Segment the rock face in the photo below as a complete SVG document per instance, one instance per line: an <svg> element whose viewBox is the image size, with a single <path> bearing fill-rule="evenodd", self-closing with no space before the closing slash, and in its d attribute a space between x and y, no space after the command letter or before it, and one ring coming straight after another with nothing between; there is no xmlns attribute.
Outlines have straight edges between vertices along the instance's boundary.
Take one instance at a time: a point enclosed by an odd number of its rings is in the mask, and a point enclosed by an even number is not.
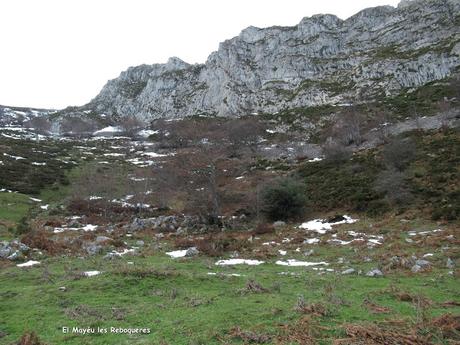
<svg viewBox="0 0 460 345"><path fill-rule="evenodd" d="M190 65L177 58L172 58L165 64L143 65L130 68L115 79L108 82L97 97L80 110L101 113L114 117L135 115L144 119L165 118L178 118L194 115L234 116L255 113L274 113L291 108L346 103L375 98L379 96L396 94L403 89L418 87L431 81L443 79L457 71L460 65L460 0L405 0L396 8L385 6L366 9L344 21L332 15L318 15L302 19L298 25L291 27L247 28L238 36L220 44L219 50L211 54L205 64Z"/></svg>

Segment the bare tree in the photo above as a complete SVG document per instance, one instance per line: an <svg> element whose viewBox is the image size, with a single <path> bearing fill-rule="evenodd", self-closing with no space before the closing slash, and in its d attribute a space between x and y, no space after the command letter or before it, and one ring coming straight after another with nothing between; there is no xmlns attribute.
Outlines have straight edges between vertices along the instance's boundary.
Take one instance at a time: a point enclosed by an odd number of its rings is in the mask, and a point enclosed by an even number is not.
<svg viewBox="0 0 460 345"><path fill-rule="evenodd" d="M126 116L121 119L119 124L120 126L123 130L124 134L132 138L136 136L136 135L139 131L146 124L138 118L134 116Z"/></svg>
<svg viewBox="0 0 460 345"><path fill-rule="evenodd" d="M345 161L349 159L352 155L352 151L340 142L329 140L322 148L323 155L328 162L340 163Z"/></svg>
<svg viewBox="0 0 460 345"><path fill-rule="evenodd" d="M344 111L341 115L339 120L333 129L333 133L334 137L344 145L348 146L352 144L356 145L360 145L363 141L362 130L361 128L363 124L364 120L363 114L359 113L355 107L351 106Z"/></svg>
<svg viewBox="0 0 460 345"><path fill-rule="evenodd" d="M37 133L42 134L48 134L51 129L51 124L49 120L43 117L37 117L39 116L35 117L34 117L25 123L26 126L34 129Z"/></svg>
<svg viewBox="0 0 460 345"><path fill-rule="evenodd" d="M254 117L250 117L250 118L230 120L223 128L224 133L227 137L230 145L230 151L232 156L238 156L243 148L248 148L253 155L256 148L257 142L260 136L264 134L266 127L264 124Z"/></svg>
<svg viewBox="0 0 460 345"><path fill-rule="evenodd" d="M384 146L382 154L383 154L383 160L386 166L390 169L395 169L401 171L403 171L411 161L415 159L416 153L416 146L414 142L410 139L406 139L394 138L390 143Z"/></svg>
<svg viewBox="0 0 460 345"><path fill-rule="evenodd" d="M404 173L395 169L391 169L381 172L378 176L375 185L375 189L379 192L385 193L385 196L389 203L393 205L402 205L410 201L412 197L412 195L410 191L410 187L407 181Z"/></svg>
<svg viewBox="0 0 460 345"><path fill-rule="evenodd" d="M96 123L92 120L88 119L83 119L79 117L68 117L63 120L61 124L61 129L66 135L78 137L90 135L95 131L97 127Z"/></svg>

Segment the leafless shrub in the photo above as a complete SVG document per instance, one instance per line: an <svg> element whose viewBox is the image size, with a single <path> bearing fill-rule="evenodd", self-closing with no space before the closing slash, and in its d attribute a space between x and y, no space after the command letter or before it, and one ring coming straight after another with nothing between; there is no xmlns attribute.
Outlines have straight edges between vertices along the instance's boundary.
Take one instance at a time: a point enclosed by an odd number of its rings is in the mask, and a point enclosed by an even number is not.
<svg viewBox="0 0 460 345"><path fill-rule="evenodd" d="M89 119L83 119L79 117L68 117L63 120L61 124L61 131L66 135L76 137L88 136L92 134L97 128L97 124L93 120Z"/></svg>
<svg viewBox="0 0 460 345"><path fill-rule="evenodd" d="M379 192L385 193L386 197L390 204L397 205L403 205L411 200L412 196L409 185L403 172L393 169L382 171L378 176L375 185L375 189Z"/></svg>
<svg viewBox="0 0 460 345"><path fill-rule="evenodd" d="M259 283L254 280L249 280L246 284L246 285L243 289L239 289L238 292L242 294L251 293L264 293L269 291L269 290L265 288Z"/></svg>
<svg viewBox="0 0 460 345"><path fill-rule="evenodd" d="M389 144L385 145L382 152L384 164L390 169L395 169L401 171L405 169L416 156L416 145L412 140L408 139L404 139L394 138Z"/></svg>
<svg viewBox="0 0 460 345"><path fill-rule="evenodd" d="M344 146L355 145L360 145L363 141L362 128L364 124L364 115L358 112L355 106L349 106L340 116L338 122L334 125L333 130L333 134L334 138Z"/></svg>
<svg viewBox="0 0 460 345"><path fill-rule="evenodd" d="M352 155L352 154L351 150L346 147L342 144L338 142L327 142L323 147L323 154L326 160L326 161L334 163L340 163L345 161L349 159Z"/></svg>
<svg viewBox="0 0 460 345"><path fill-rule="evenodd" d="M265 131L265 125L255 118L250 116L250 118L229 120L231 121L226 123L223 129L227 136L230 146L229 148L232 156L238 156L243 148L249 148L253 154L259 138Z"/></svg>
<svg viewBox="0 0 460 345"><path fill-rule="evenodd" d="M51 129L51 124L49 120L43 117L34 117L25 123L25 126L32 128L38 133L41 134L48 134Z"/></svg>
<svg viewBox="0 0 460 345"><path fill-rule="evenodd" d="M36 333L32 331L33 332L25 332L17 344L18 345L46 345L45 343L41 342L39 338Z"/></svg>
<svg viewBox="0 0 460 345"><path fill-rule="evenodd" d="M135 116L127 116L125 117L124 117L120 120L119 125L122 129L124 134L127 136L132 138L136 136L137 132L145 125L145 123Z"/></svg>
<svg viewBox="0 0 460 345"><path fill-rule="evenodd" d="M271 341L271 336L264 334L260 334L250 331L244 331L239 328L241 327L237 327L235 328L234 328L230 331L230 335L235 338L239 338L245 342L246 343L251 343L262 344L267 343Z"/></svg>

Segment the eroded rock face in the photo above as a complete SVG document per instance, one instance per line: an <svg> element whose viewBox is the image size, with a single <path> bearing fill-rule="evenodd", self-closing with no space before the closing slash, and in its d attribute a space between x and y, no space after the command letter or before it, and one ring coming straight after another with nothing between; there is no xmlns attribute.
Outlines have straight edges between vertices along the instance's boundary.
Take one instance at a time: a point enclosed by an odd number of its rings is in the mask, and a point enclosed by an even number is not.
<svg viewBox="0 0 460 345"><path fill-rule="evenodd" d="M97 97L82 108L111 116L139 116L145 119L162 118L177 118L199 114L227 116L266 112L273 113L289 108L353 102L378 96L396 94L402 89L421 86L430 81L442 79L452 74L460 66L460 0L417 0L403 2L396 8L385 6L366 9L344 21L332 15L318 15L303 19L298 25L291 27L247 28L238 36L220 44L219 50L211 54L205 64L190 65L177 58L172 58L165 64L144 65L130 68L115 79L108 82Z"/></svg>

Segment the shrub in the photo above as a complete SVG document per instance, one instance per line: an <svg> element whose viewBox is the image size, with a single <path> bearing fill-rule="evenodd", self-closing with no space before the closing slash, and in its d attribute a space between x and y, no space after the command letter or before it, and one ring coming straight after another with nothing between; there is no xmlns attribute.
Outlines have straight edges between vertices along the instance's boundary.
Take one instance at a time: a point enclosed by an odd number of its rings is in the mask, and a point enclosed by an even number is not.
<svg viewBox="0 0 460 345"><path fill-rule="evenodd" d="M326 160L326 161L336 163L341 163L346 161L350 159L352 155L352 153L350 149L346 148L343 144L336 142L331 142L326 144L325 144L322 149L323 149L323 154Z"/></svg>
<svg viewBox="0 0 460 345"><path fill-rule="evenodd" d="M387 200L393 205L402 205L409 202L412 198L412 195L404 173L396 170L387 170L380 173L377 178L376 183L376 190L380 192L385 193Z"/></svg>
<svg viewBox="0 0 460 345"><path fill-rule="evenodd" d="M45 343L41 342L36 333L32 331L33 332L25 332L17 344L18 345L45 345Z"/></svg>
<svg viewBox="0 0 460 345"><path fill-rule="evenodd" d="M384 147L383 152L383 159L385 164L389 169L394 168L400 171L404 170L415 158L416 152L416 146L412 140L408 139L400 139L396 138Z"/></svg>
<svg viewBox="0 0 460 345"><path fill-rule="evenodd" d="M262 193L262 210L268 219L273 220L287 220L300 216L303 212L306 201L305 190L305 186L301 183L291 178L285 178L276 181L272 184L266 186Z"/></svg>

